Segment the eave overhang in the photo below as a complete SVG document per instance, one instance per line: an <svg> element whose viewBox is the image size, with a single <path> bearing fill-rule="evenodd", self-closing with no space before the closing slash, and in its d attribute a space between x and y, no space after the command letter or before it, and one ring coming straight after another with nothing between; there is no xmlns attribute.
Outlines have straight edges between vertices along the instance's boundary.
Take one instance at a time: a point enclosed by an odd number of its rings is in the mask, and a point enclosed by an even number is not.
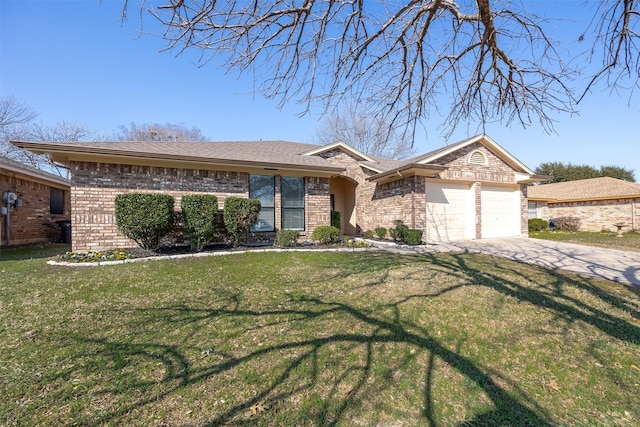
<svg viewBox="0 0 640 427"><path fill-rule="evenodd" d="M77 146L73 147L43 143L11 141L12 144L38 154L45 154L53 161L69 166L74 161L84 161L104 163L117 163L141 165L194 168L248 172L261 171L283 171L294 174L306 174L322 177L332 177L345 171L343 167L333 166L324 166L261 161L257 160L243 160L205 157L177 154L160 154L141 151L123 150L99 147Z"/></svg>
<svg viewBox="0 0 640 427"><path fill-rule="evenodd" d="M518 180L517 183L520 184L526 184L540 182L548 181L548 180L552 179L552 177L543 175L539 175L535 174L533 175L532 175L528 178L522 180Z"/></svg>
<svg viewBox="0 0 640 427"><path fill-rule="evenodd" d="M25 169L15 166L3 163L0 163L0 171L3 171L5 174L23 177L31 181L40 183L55 187L63 187L68 189L72 183L68 180L62 177L58 177Z"/></svg>
<svg viewBox="0 0 640 427"><path fill-rule="evenodd" d="M421 164L415 163L413 164L405 165L368 177L367 180L380 184L391 182L409 177L418 176L431 177L439 173L448 169L446 166L431 164Z"/></svg>

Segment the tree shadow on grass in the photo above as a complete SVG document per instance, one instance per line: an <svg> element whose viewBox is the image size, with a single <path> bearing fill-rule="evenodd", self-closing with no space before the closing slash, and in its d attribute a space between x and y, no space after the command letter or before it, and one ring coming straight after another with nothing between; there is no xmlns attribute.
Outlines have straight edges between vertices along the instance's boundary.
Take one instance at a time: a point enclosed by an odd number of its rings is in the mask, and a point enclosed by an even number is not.
<svg viewBox="0 0 640 427"><path fill-rule="evenodd" d="M301 423L320 425L350 424L354 408L362 408L368 400L378 402L378 397L394 386L394 376L418 364L423 367L422 382L420 419L413 419L416 423L434 426L443 424L437 413L437 364L441 364L479 390L489 400L484 409L475 410L461 425L553 425L552 415L514 381L482 365L440 340L435 333L415 320L402 317L405 303L437 298L465 286L483 287L554 313L564 319L584 322L619 340L635 344L640 343L640 330L637 326L567 294L564 289L571 287L587 292L597 299L639 318L638 307L627 300L604 290L587 280L575 279L554 271L550 283L524 285L530 279L525 271L509 268L486 257L477 263L478 256L461 254L448 256L422 256L418 261L457 277L458 281L437 291L400 296L385 304L385 312L331 295L299 294L282 304L259 310L246 306L239 294L230 293L210 308L197 303L172 305L138 310L125 329L131 331L127 339L74 337L94 350L78 358L100 359L116 378L130 359L142 358L163 373L161 379L122 378L124 385L108 381L101 392L116 396L133 391L134 398L124 399L122 404L96 414L86 425L126 422L130 414L187 392L190 387L219 382L238 380L238 396L211 411L198 425L255 424L261 425ZM409 259L387 254L374 257L384 263L371 268L381 273L381 280L368 283L373 288L388 278L388 270L403 264ZM247 345L239 348L223 348L225 332L221 329L239 326L241 336L246 336ZM285 326L287 332L263 345L248 338L262 331L268 335ZM215 344L208 355L194 337L206 329ZM352 263L357 266L337 273L343 279L369 271L364 263ZM173 327L184 338L185 342L168 344L162 332ZM407 351L399 353L390 368L384 348L398 346ZM301 396L305 400L292 411L285 408ZM157 339L152 339L154 330L160 331ZM349 325L345 331L339 325Z"/></svg>

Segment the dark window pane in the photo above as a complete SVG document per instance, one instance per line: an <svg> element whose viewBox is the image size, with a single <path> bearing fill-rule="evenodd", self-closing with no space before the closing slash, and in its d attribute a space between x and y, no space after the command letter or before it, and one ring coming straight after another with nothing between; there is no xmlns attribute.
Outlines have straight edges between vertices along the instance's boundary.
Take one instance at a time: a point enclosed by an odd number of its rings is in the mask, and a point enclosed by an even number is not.
<svg viewBox="0 0 640 427"><path fill-rule="evenodd" d="M250 175L249 188L249 197L260 200L262 207L275 207L275 185L274 176L256 175Z"/></svg>
<svg viewBox="0 0 640 427"><path fill-rule="evenodd" d="M64 190L56 188L50 188L50 214L59 215L64 215Z"/></svg>
<svg viewBox="0 0 640 427"><path fill-rule="evenodd" d="M249 197L260 200L261 204L261 210L257 222L249 229L253 232L262 232L275 231L275 177L263 175L249 175Z"/></svg>

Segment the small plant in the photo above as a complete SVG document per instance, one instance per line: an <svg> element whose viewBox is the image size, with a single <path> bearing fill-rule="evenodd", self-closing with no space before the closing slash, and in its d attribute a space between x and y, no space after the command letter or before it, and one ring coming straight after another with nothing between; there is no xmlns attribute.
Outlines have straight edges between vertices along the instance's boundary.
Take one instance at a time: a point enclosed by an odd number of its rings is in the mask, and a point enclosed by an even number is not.
<svg viewBox="0 0 640 427"><path fill-rule="evenodd" d="M314 229L312 235L312 239L316 241L320 244L331 244L340 242L340 230L333 226L319 226Z"/></svg>
<svg viewBox="0 0 640 427"><path fill-rule="evenodd" d="M405 233L405 243L412 246L419 245L422 243L422 239L423 231L418 229L408 229Z"/></svg>
<svg viewBox="0 0 640 427"><path fill-rule="evenodd" d="M194 246L199 253L215 236L217 227L216 220L218 213L218 204L217 197L213 195L183 195L181 202L182 214L186 235L193 248Z"/></svg>
<svg viewBox="0 0 640 427"><path fill-rule="evenodd" d="M529 232L544 231L548 229L549 227L548 223L546 220L538 218L532 218L528 220L528 228Z"/></svg>
<svg viewBox="0 0 640 427"><path fill-rule="evenodd" d="M368 248L372 246L372 245L367 242L362 240L353 239L349 239L346 241L346 245L351 248Z"/></svg>
<svg viewBox="0 0 640 427"><path fill-rule="evenodd" d="M367 230L363 232L363 237L370 239L374 237L374 232L371 230Z"/></svg>
<svg viewBox="0 0 640 427"><path fill-rule="evenodd" d="M339 211L333 210L331 212L331 225L339 230L341 230L341 214Z"/></svg>
<svg viewBox="0 0 640 427"><path fill-rule="evenodd" d="M409 227L404 224L401 220L397 220L393 222L396 227L389 229L389 233L392 239L397 242L405 242L406 234L409 229Z"/></svg>
<svg viewBox="0 0 640 427"><path fill-rule="evenodd" d="M88 251L84 252L80 251L74 252L67 252L57 258L61 261L72 262L78 263L89 262L116 261L134 258L133 255L124 249L113 249L115 250L95 251Z"/></svg>
<svg viewBox="0 0 640 427"><path fill-rule="evenodd" d="M376 227L374 230L376 235L379 239L383 239L386 237L387 233L387 229L384 227Z"/></svg>
<svg viewBox="0 0 640 427"><path fill-rule="evenodd" d="M574 231L578 231L580 227L581 221L578 217L560 217L559 218L555 218L549 221L551 227L556 230Z"/></svg>
<svg viewBox="0 0 640 427"><path fill-rule="evenodd" d="M168 234L173 224L173 213L174 200L172 196L166 194L150 193L128 193L117 195L115 199L115 218L118 229L127 237L133 240L142 248L148 250L157 250L161 238Z"/></svg>
<svg viewBox="0 0 640 427"><path fill-rule="evenodd" d="M223 217L225 226L232 240L233 247L237 247L243 234L247 235L251 226L257 222L261 207L261 202L256 199L251 199L235 197L229 197L225 200Z"/></svg>
<svg viewBox="0 0 640 427"><path fill-rule="evenodd" d="M293 247L297 246L298 231L294 230L279 230L276 235L275 241L274 242L274 246L283 248L288 247Z"/></svg>

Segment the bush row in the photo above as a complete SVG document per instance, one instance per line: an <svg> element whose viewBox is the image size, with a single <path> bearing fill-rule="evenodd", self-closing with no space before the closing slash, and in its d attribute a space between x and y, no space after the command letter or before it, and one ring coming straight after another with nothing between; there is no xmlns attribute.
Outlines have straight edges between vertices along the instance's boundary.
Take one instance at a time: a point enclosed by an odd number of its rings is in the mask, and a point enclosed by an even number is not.
<svg viewBox="0 0 640 427"><path fill-rule="evenodd" d="M559 218L554 218L547 221L543 219L537 218L533 218L528 220L528 228L529 232L544 231L548 230L550 228L556 230L574 231L578 231L580 227L581 223L580 219L576 217L557 217Z"/></svg>
<svg viewBox="0 0 640 427"><path fill-rule="evenodd" d="M185 234L194 249L200 251L215 238L217 230L217 219L219 212L217 197L213 195L186 195L182 197L181 206L181 212L176 216L174 212L174 199L171 195L152 193L129 193L117 195L115 201L115 215L117 228L127 237L133 240L141 247L147 250L157 250L161 239L171 231L178 216L181 217ZM223 216L224 226L230 237L234 246L238 246L241 235L246 235L253 224L257 221L260 210L260 201L255 199L246 199L235 197L228 197L225 201Z"/></svg>
<svg viewBox="0 0 640 427"><path fill-rule="evenodd" d="M391 239L396 242L411 245L421 245L422 239L423 231L418 229L411 229L400 220L396 220L394 223L394 227L388 230L384 227L377 227L372 230L368 230L363 233L364 237L369 238L377 237L380 239L386 238L388 232Z"/></svg>

